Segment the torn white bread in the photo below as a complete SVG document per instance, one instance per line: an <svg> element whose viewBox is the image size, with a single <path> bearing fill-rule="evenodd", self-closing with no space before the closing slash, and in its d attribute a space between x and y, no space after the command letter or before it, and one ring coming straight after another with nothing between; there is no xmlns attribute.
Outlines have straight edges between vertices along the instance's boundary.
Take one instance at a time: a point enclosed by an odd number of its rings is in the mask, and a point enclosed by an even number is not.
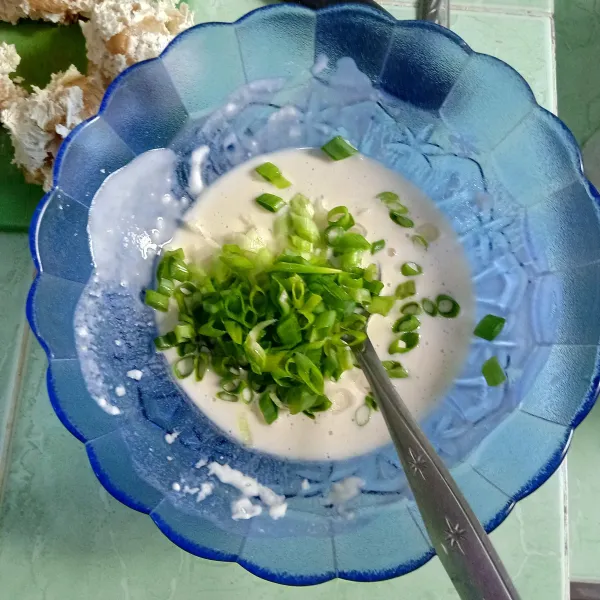
<svg viewBox="0 0 600 600"><path fill-rule="evenodd" d="M20 63L20 58L14 45L10 45L4 42L0 42L0 110L7 108L12 104L25 97L27 93L11 76L16 70Z"/></svg>
<svg viewBox="0 0 600 600"><path fill-rule="evenodd" d="M9 5L22 4L20 16L26 10L29 17L46 18L50 15L85 15L89 20L80 22L86 41L89 64L87 76L83 75L72 65L66 72L53 75L50 83L43 89L34 87L30 95L8 76L18 67L19 58L14 48L7 45L0 46L0 75L0 122L9 130L15 153L14 162L22 168L29 182L41 184L47 192L51 187L53 163L61 143L74 127L97 112L107 85L125 68L139 61L156 57L177 34L193 25L193 16L185 2L177 6L176 0L30 0L26 2L0 0L0 19L13 20L8 13ZM43 15L40 8L48 9ZM51 17L52 21L64 21Z"/></svg>
<svg viewBox="0 0 600 600"><path fill-rule="evenodd" d="M0 0L0 21L10 22L14 24L20 19L24 18L38 20L40 19L56 23L67 23L76 21L79 16L89 16L92 7L95 3L95 0Z"/></svg>
<svg viewBox="0 0 600 600"><path fill-rule="evenodd" d="M0 112L0 120L10 133L15 152L14 162L24 169L26 178L29 182L41 184L46 191L51 188L53 162L62 141L74 127L97 112L104 92L104 85L98 77L89 77L83 75L72 65L66 72L53 75L49 84L43 90L34 86L30 95L18 99Z"/></svg>
<svg viewBox="0 0 600 600"><path fill-rule="evenodd" d="M176 35L193 25L193 15L187 4L182 3L178 6L176 0L104 0L94 5L89 20L80 24L86 40L87 53L91 71L98 71L106 81L110 81L126 68L137 62L158 56Z"/></svg>

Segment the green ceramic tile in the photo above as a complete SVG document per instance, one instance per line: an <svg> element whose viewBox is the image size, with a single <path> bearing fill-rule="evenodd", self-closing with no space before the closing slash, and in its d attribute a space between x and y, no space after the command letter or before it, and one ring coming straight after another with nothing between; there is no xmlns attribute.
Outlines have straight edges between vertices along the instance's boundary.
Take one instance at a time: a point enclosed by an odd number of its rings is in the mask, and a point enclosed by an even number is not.
<svg viewBox="0 0 600 600"><path fill-rule="evenodd" d="M570 575L573 580L600 580L600 525L598 517L598 500L600 496L600 479L598 475L598 457L600 457L600 405L598 405L576 431L568 457L568 502L570 533Z"/></svg>
<svg viewBox="0 0 600 600"><path fill-rule="evenodd" d="M530 84L538 101L546 108L555 111L555 93L552 44L552 34L551 19L547 16L525 16L467 11L454 11L451 15L451 28L457 33L476 51L492 55L503 60L515 68ZM396 18L403 19L412 18L412 8L392 6L388 8Z"/></svg>
<svg viewBox="0 0 600 600"><path fill-rule="evenodd" d="M208 0L186 0L187 4L194 10L196 24L197 23L216 21L229 22L235 21L248 12L255 9L266 5L275 3L278 0Z"/></svg>
<svg viewBox="0 0 600 600"><path fill-rule="evenodd" d="M537 13L542 12L550 13L553 8L554 0L457 0L452 0L452 6L456 7L474 7L481 10L487 11L491 10L496 11L514 12L522 14L526 14L529 12L533 12Z"/></svg>
<svg viewBox="0 0 600 600"><path fill-rule="evenodd" d="M531 86L538 102L546 108L555 112L555 89L554 78L551 21L549 17L541 17L462 12L455 11L452 17L452 29L467 41L474 50L495 56L506 62L517 70Z"/></svg>
<svg viewBox="0 0 600 600"><path fill-rule="evenodd" d="M598 59L600 55L600 4L589 0L556 0L555 15L556 43L556 57L559 115L574 133L579 143L583 145L600 129L600 71ZM573 580L600 580L600 523L597 506L600 495L600 480L598 476L598 458L600 454L600 406L597 406L575 433L568 457L568 504L570 532L570 573ZM587 165L597 175L598 165Z"/></svg>
<svg viewBox="0 0 600 600"><path fill-rule="evenodd" d="M25 326L25 315L24 306L28 290L32 280L33 270L29 252L27 236L19 234L0 233L0 430L0 499L2 494L5 461L14 413L15 388Z"/></svg>
<svg viewBox="0 0 600 600"><path fill-rule="evenodd" d="M555 18L556 38L556 56L558 91L558 102L559 114L573 132L580 144L584 144L594 132L600 128L600 70L599 66L600 48L600 5L590 0L556 0Z"/></svg>

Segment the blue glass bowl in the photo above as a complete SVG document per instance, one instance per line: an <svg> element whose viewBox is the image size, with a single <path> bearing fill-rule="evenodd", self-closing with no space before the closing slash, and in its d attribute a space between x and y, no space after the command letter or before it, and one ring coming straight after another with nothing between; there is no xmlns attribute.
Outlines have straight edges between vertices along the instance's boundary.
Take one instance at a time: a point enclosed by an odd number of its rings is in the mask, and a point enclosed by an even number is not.
<svg viewBox="0 0 600 600"><path fill-rule="evenodd" d="M151 311L141 303L141 290L151 283L153 263L118 243L127 236L148 234L149 223L166 209L151 198L125 215L114 212L113 238L90 239L88 224L92 199L105 178L147 150L169 146L177 151L179 180L173 184L185 210L189 153L202 144L211 149L202 172L207 184L254 155L288 147L319 146L338 133L347 137L364 153L409 178L435 201L456 228L470 261L480 317L489 312L507 316L507 327L493 343L474 340L462 374L422 425L489 532L505 518L516 502L539 487L560 464L574 429L588 412L597 397L600 288L600 227L596 193L583 176L577 144L560 121L538 106L527 83L502 61L473 52L458 36L430 23L397 21L367 8L343 6L315 12L287 4L257 10L234 24L206 24L182 33L158 59L132 66L110 86L98 115L78 127L65 142L56 161L54 187L39 206L31 228L31 250L38 272L26 307L30 324L49 357L48 388L54 409L67 428L84 443L95 473L107 490L128 506L149 514L164 534L183 548L202 557L237 562L262 578L302 586L340 578L370 582L404 574L424 564L434 554L392 446L345 461L299 462L254 452L230 440L193 407L170 377L167 364L151 348L155 330ZM207 479L206 470L193 468L199 459L226 462L288 497L288 516L275 522L266 516L234 522L229 511L235 490L222 484L201 504L171 488L175 480L194 486ZM354 518L342 518L323 502L333 482L355 475L366 481L361 494L349 504ZM113 279L99 281L90 248L116 240ZM508 385L488 388L479 372L483 359L496 354L510 376ZM92 332L76 327L81 306L91 307L98 318ZM117 275L137 270L137 285L121 286ZM124 376L131 369L143 370L139 382ZM173 445L165 443L165 432L181 433ZM164 236L171 235L176 221L167 219ZM125 385L125 395L114 394L117 385Z"/></svg>

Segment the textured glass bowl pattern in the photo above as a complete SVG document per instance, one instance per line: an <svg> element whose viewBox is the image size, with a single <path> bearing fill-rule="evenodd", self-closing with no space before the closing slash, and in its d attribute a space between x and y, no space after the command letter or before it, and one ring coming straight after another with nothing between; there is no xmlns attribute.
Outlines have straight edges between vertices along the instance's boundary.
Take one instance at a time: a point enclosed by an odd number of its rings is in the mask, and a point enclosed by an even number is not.
<svg viewBox="0 0 600 600"><path fill-rule="evenodd" d="M123 287L118 280L104 282L103 294L94 293L98 280L90 248L106 240L89 239L90 202L106 178L145 151L170 146L178 155L178 215L185 211L189 156L194 147L209 146L202 177L208 184L251 156L288 147L318 147L337 133L346 136L363 152L404 175L427 193L452 222L467 252L476 292L478 317L492 312L507 317L507 328L492 344L474 339L462 374L422 425L488 531L502 522L516 502L540 486L560 464L573 431L597 397L600 288L600 226L596 192L583 177L579 151L572 136L559 120L537 105L529 86L514 70L497 59L475 53L455 34L426 22L400 22L366 8L347 6L315 11L284 4L257 10L234 24L206 24L187 31L174 40L160 58L134 65L110 86L98 115L76 128L63 145L56 164L54 186L40 204L31 227L31 251L38 271L27 305L28 319L49 358L48 387L53 408L66 427L85 444L91 464L102 485L124 504L148 514L171 540L197 556L236 562L260 577L287 584L310 585L337 577L369 582L404 574L422 565L434 554L391 445L346 461L298 462L253 452L228 439L193 407L170 377L164 360L151 349L155 331L151 311L141 303L141 292L152 280L153 261L122 249L114 254L120 270L137 269L141 284ZM231 521L230 503L238 494L221 484L204 503L172 490L174 480L195 486L208 478L205 470L194 468L199 459L226 462L288 497L288 516L275 522L264 515L248 521ZM338 513L324 502L332 483L356 475L366 482L361 494L348 505L353 518ZM145 231L162 208L150 200L124 215L115 214L115 228L124 236ZM508 385L488 389L481 375L481 363L495 353L510 376ZM85 341L76 323L78 312L85 303L97 312L95 339ZM82 365L82 352L90 352L98 371L94 380ZM120 414L112 415L98 405L99 388ZM123 376L131 368L144 370L139 382ZM174 444L165 443L165 432L180 433ZM166 223L166 238L176 225L175 217ZM127 388L124 397L113 393L119 383Z"/></svg>

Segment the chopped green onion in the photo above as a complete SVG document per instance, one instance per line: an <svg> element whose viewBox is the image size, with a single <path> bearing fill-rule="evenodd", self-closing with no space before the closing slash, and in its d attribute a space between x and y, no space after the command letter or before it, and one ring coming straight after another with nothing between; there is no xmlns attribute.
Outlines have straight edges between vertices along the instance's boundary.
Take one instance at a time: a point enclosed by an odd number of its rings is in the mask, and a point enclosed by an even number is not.
<svg viewBox="0 0 600 600"><path fill-rule="evenodd" d="M161 278L156 291L160 294L168 297L172 296L175 290L175 286L173 281L165 278Z"/></svg>
<svg viewBox="0 0 600 600"><path fill-rule="evenodd" d="M416 302L409 302L401 307L400 312L406 315L417 315L421 314L422 310L420 305Z"/></svg>
<svg viewBox="0 0 600 600"><path fill-rule="evenodd" d="M216 396L223 401L251 403L255 400L266 422L272 424L282 410L314 419L316 414L331 409L331 402L324 394L326 380L338 381L343 373L356 367L353 350L365 342L369 312L389 313L397 298L379 295L384 289L376 263L362 269L363 254L374 247L353 228L353 217L344 206L329 212L329 223L326 227L321 218L316 219L313 205L305 196L298 194L290 200L289 212L275 222L286 224L276 240L287 245L278 255L254 238L234 244L225 244L210 261L200 266L187 261L181 249L165 252L157 268L158 291L148 290L145 301L159 310L167 311L170 296L176 301L179 321L171 331L155 339L156 350L175 349L174 376L183 379L193 374L201 382L209 368L221 378L221 389ZM407 376L402 370L395 370L395 376ZM325 242L331 245L333 253L326 248Z"/></svg>
<svg viewBox="0 0 600 600"><path fill-rule="evenodd" d="M227 333L228 333L232 340L236 345L241 345L243 340L243 330L240 324L234 321L230 320L224 320L223 324Z"/></svg>
<svg viewBox="0 0 600 600"><path fill-rule="evenodd" d="M379 268L376 264L372 263L365 269L363 274L364 280L368 282L372 282L379 278Z"/></svg>
<svg viewBox="0 0 600 600"><path fill-rule="evenodd" d="M302 342L302 335L298 319L295 314L291 314L278 323L277 328L277 334L281 343L285 346L295 346Z"/></svg>
<svg viewBox="0 0 600 600"><path fill-rule="evenodd" d="M376 197L382 201L385 205L395 204L399 202L399 195L393 192L387 191L378 194Z"/></svg>
<svg viewBox="0 0 600 600"><path fill-rule="evenodd" d="M265 329L277 321L275 319L271 319L258 324L249 332L244 343L244 349L252 370L254 373L261 374L264 368L266 361L266 352L257 341Z"/></svg>
<svg viewBox="0 0 600 600"><path fill-rule="evenodd" d="M189 357L184 357L175 362L173 366L173 371L177 379L184 379L188 377L194 370L194 358L187 356Z"/></svg>
<svg viewBox="0 0 600 600"><path fill-rule="evenodd" d="M359 151L341 136L337 136L322 147L322 150L335 161L346 159L356 154Z"/></svg>
<svg viewBox="0 0 600 600"><path fill-rule="evenodd" d="M421 235L414 235L410 238L415 246L425 248L423 249L427 250L429 246L429 242Z"/></svg>
<svg viewBox="0 0 600 600"><path fill-rule="evenodd" d="M344 230L348 230L355 225L355 221L353 217L349 212L347 207L343 206L339 206L329 211L327 216L329 224L338 226Z"/></svg>
<svg viewBox="0 0 600 600"><path fill-rule="evenodd" d="M186 264L182 260L174 259L170 261L169 270L170 278L182 282L184 282L188 280L190 276L189 270Z"/></svg>
<svg viewBox="0 0 600 600"><path fill-rule="evenodd" d="M285 398L285 404L292 415L302 413L308 410L318 402L318 396L304 386L297 386L290 389Z"/></svg>
<svg viewBox="0 0 600 600"><path fill-rule="evenodd" d="M419 343L420 339L420 335L412 330L408 332L404 333L398 338L393 341L390 345L388 350L390 354L402 353L406 353L415 348Z"/></svg>
<svg viewBox="0 0 600 600"><path fill-rule="evenodd" d="M159 336L154 339L154 344L157 350L162 351L166 350L173 347L177 345L177 340L176 342L175 336L171 331L165 335Z"/></svg>
<svg viewBox="0 0 600 600"><path fill-rule="evenodd" d="M482 367L482 373L488 385L492 387L498 386L505 382L507 378L505 373L496 357L494 356L485 362Z"/></svg>
<svg viewBox="0 0 600 600"><path fill-rule="evenodd" d="M396 301L396 297L392 296L375 296L372 300L366 309L372 314L379 314L385 316L387 316L393 307Z"/></svg>
<svg viewBox="0 0 600 600"><path fill-rule="evenodd" d="M324 390L324 380L322 374L314 363L306 356L300 353L295 353L294 358L300 379L314 392L317 394L322 395Z"/></svg>
<svg viewBox="0 0 600 600"><path fill-rule="evenodd" d="M269 391L264 391L261 395L259 399L259 407L264 418L266 423L270 425L278 418L279 413L279 409L273 400Z"/></svg>
<svg viewBox="0 0 600 600"><path fill-rule="evenodd" d="M416 286L415 281L412 280L399 284L396 289L395 294L398 299L402 300L412 296L416 294Z"/></svg>
<svg viewBox="0 0 600 600"><path fill-rule="evenodd" d="M414 221L411 219L403 215L403 213L397 210L392 210L389 214L392 221L398 225L405 228L410 228L414 227Z"/></svg>
<svg viewBox="0 0 600 600"><path fill-rule="evenodd" d="M383 365L387 373L390 378L407 378L409 375L407 370L403 366L400 362L391 360L387 360L382 362Z"/></svg>
<svg viewBox="0 0 600 600"><path fill-rule="evenodd" d="M400 202L400 199L398 195L392 192L382 192L376 196L390 209L401 215L406 214L409 212L408 208Z"/></svg>
<svg viewBox="0 0 600 600"><path fill-rule="evenodd" d="M440 294L436 299L437 308L439 313L442 317L449 318L453 318L457 317L460 313L460 305L451 297L444 294Z"/></svg>
<svg viewBox="0 0 600 600"><path fill-rule="evenodd" d="M289 238L291 245L295 248L300 252L307 253L311 253L314 248L314 244L296 235L290 235Z"/></svg>
<svg viewBox="0 0 600 600"><path fill-rule="evenodd" d="M175 327L173 331L177 345L183 342L194 338L195 334L194 328L192 325L185 323L187 324L179 324Z"/></svg>
<svg viewBox="0 0 600 600"><path fill-rule="evenodd" d="M406 262L401 267L401 271L403 275L408 277L411 276L416 276L422 274L423 271L421 266L416 263L412 262Z"/></svg>
<svg viewBox="0 0 600 600"><path fill-rule="evenodd" d="M365 396L365 404L373 411L378 411L379 408L376 400L374 396L370 393Z"/></svg>
<svg viewBox="0 0 600 600"><path fill-rule="evenodd" d="M438 313L438 308L436 304L431 300L427 298L424 298L421 302L421 304L425 313L431 316L436 316Z"/></svg>
<svg viewBox="0 0 600 600"><path fill-rule="evenodd" d="M366 251L371 249L371 245L365 237L358 233L347 232L339 236L333 240L332 245L335 250L343 252L352 251Z"/></svg>
<svg viewBox="0 0 600 600"><path fill-rule="evenodd" d="M266 193L256 198L256 201L260 206L273 213L277 212L285 206L285 201L281 197L271 194Z"/></svg>
<svg viewBox="0 0 600 600"><path fill-rule="evenodd" d="M484 317L481 320L477 325L473 333L478 337L479 337L488 341L493 341L501 332L506 322L504 318L489 314Z"/></svg>
<svg viewBox="0 0 600 600"><path fill-rule="evenodd" d="M279 168L272 163L268 162L261 165L255 169L256 172L279 189L284 189L290 187L291 183L286 179L283 176Z"/></svg>
<svg viewBox="0 0 600 600"><path fill-rule="evenodd" d="M360 267L362 260L362 253L358 251L353 251L349 252L346 252L340 256L339 261L339 266L345 271L351 271L352 269Z"/></svg>
<svg viewBox="0 0 600 600"><path fill-rule="evenodd" d="M326 275L330 274L332 275L342 273L342 270L334 268L292 263L288 263L280 262L281 263L276 263L267 269L268 272L279 272L305 274L321 274Z"/></svg>
<svg viewBox="0 0 600 600"><path fill-rule="evenodd" d="M365 280L364 287L373 295L379 295L384 288L385 284L379 280L375 280L370 282Z"/></svg>
<svg viewBox="0 0 600 600"><path fill-rule="evenodd" d="M410 332L415 330L419 328L421 324L420 320L416 316L407 314L396 321L393 326L392 330L394 333L405 332Z"/></svg>
<svg viewBox="0 0 600 600"><path fill-rule="evenodd" d="M167 312L169 307L169 297L153 290L146 290L145 295L145 304L156 310L163 312Z"/></svg>
<svg viewBox="0 0 600 600"><path fill-rule="evenodd" d="M385 239L381 239L376 241L371 244L371 254L374 254L384 249L386 245Z"/></svg>
<svg viewBox="0 0 600 600"><path fill-rule="evenodd" d="M238 402L239 399L237 395L233 394L223 391L216 393L216 397L220 399L221 400L229 402Z"/></svg>

